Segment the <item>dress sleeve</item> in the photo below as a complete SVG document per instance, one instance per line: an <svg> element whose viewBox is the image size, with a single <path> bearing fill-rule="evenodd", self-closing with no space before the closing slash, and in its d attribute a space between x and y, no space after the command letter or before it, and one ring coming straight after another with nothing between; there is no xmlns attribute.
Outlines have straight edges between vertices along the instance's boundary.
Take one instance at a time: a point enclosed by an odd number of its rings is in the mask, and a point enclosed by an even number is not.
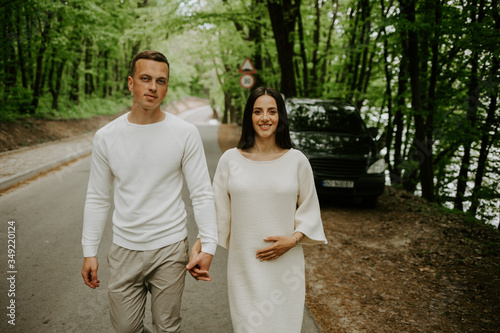
<svg viewBox="0 0 500 333"><path fill-rule="evenodd" d="M308 160L301 152L300 154L298 172L299 191L297 201L297 208L295 214L295 232L302 232L304 236L300 243L309 245L320 244L326 244L327 240L324 233L319 202L316 191L312 169Z"/></svg>
<svg viewBox="0 0 500 333"><path fill-rule="evenodd" d="M227 249L229 246L229 240L231 228L231 201L228 186L230 172L229 167L229 163L226 152L220 159L214 176L213 185L217 220L218 240L218 245Z"/></svg>

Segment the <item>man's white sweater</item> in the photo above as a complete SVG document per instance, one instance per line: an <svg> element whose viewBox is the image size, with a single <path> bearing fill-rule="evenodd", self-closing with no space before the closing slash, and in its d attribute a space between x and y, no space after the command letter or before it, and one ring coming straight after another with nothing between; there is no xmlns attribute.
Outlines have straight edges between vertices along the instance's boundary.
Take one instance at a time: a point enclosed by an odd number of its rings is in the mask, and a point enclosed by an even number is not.
<svg viewBox="0 0 500 333"><path fill-rule="evenodd" d="M173 115L166 113L163 121L146 125L140 125L128 122L128 112L102 128L95 134L92 153L91 169L85 206L82 239L84 257L95 256L105 226L112 195L114 196L113 229L113 243L128 249L141 251L157 249L180 241L187 237L186 216L185 206L181 196L184 175L190 194L195 218L202 244L202 251L211 254L215 253L217 241L216 222L212 188L207 168L202 142L198 131L194 125L188 123Z"/></svg>

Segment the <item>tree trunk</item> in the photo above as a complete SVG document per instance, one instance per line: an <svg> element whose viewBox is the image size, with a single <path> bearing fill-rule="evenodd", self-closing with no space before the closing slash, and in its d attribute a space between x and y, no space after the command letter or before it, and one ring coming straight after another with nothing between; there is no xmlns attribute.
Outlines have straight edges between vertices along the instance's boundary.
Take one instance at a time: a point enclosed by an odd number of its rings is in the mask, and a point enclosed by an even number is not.
<svg viewBox="0 0 500 333"><path fill-rule="evenodd" d="M431 65L429 82L428 86L427 103L427 116L425 122L425 135L426 149L430 151L431 156L426 166L430 179L433 185L431 190L434 191L434 158L433 154L434 128L434 116L436 112L436 88L440 65L439 62L439 41L441 37L441 7L440 0L432 0L432 2L434 13L434 23L433 36L431 42ZM435 193L433 193L432 198L435 198Z"/></svg>
<svg viewBox="0 0 500 333"><path fill-rule="evenodd" d="M22 32L22 15L20 6L18 6L16 12L16 22L15 26L16 30L16 36L18 55L18 63L19 69L21 73L21 80L23 88L28 89L28 79L26 67L26 63L24 47L21 40Z"/></svg>
<svg viewBox="0 0 500 333"><path fill-rule="evenodd" d="M490 79L487 86L488 93L490 98L490 102L486 119L482 129L481 147L479 155L474 187L472 193L471 207L468 211L475 215L479 207L480 192L482 188L482 183L487 167L487 158L491 147L498 133L499 126L498 121L495 120L498 104L497 105L498 93L498 82L494 82L497 76L500 68L500 64L498 58L493 57L490 75ZM495 24L494 26L496 31L500 32L500 16L498 11L494 11L493 16ZM498 8L498 0L493 0L491 7L492 9ZM500 223L498 227L500 230ZM491 135L488 133L494 133Z"/></svg>
<svg viewBox="0 0 500 333"><path fill-rule="evenodd" d="M54 15L50 13L45 25L41 30L41 37L40 46L37 51L35 77L35 81L31 106L28 113L33 114L37 108L39 103L39 99L41 95L42 90L43 68L43 62L44 54L47 49L48 42L49 38L49 33L51 18ZM42 26L40 21L39 23L41 27Z"/></svg>
<svg viewBox="0 0 500 333"><path fill-rule="evenodd" d="M331 47L331 44L332 36L336 20L338 11L338 0L334 0L335 4L335 9L334 13L330 26L326 43L324 53L324 57L320 79L320 83L316 89L316 94L320 95L320 92L323 91L323 87L325 86L327 74L327 70L328 58Z"/></svg>
<svg viewBox="0 0 500 333"><path fill-rule="evenodd" d="M490 100L487 116L481 130L482 134L480 151L478 159L478 163L472 196L471 205L469 212L475 215L479 207L480 192L482 188L482 183L487 167L487 158L495 137L498 132L498 122L495 121L495 115L497 108L498 88L493 86L495 83L493 81L500 68L498 59L493 58L489 84L488 88ZM492 135L489 133L495 133Z"/></svg>
<svg viewBox="0 0 500 333"><path fill-rule="evenodd" d="M337 74L337 82L341 83L346 87L349 83L349 77L351 69L353 63L355 40L356 42L356 29L358 18L357 11L351 7L348 10L348 17L347 22L354 22L354 27L351 28L351 35L347 46L344 45L345 53L345 64L339 74ZM350 23L346 23L346 26L350 27ZM350 33L347 29L346 34Z"/></svg>
<svg viewBox="0 0 500 333"><path fill-rule="evenodd" d="M303 27L302 20L302 16L299 10L298 21L298 26L300 46L300 52L302 60L302 70L303 80L302 89L305 93L306 96L310 94L308 75L307 57L304 39ZM313 63L314 61L314 54L313 56ZM317 82L314 80L313 78L313 82ZM316 0L316 4L317 2L319 0ZM299 71L296 72L299 73Z"/></svg>
<svg viewBox="0 0 500 333"><path fill-rule="evenodd" d="M115 79L116 89L117 92L120 91L120 90L122 86L122 82L123 82L125 78L122 78L121 72L121 67L119 59L115 59L114 66L114 75Z"/></svg>
<svg viewBox="0 0 500 333"><path fill-rule="evenodd" d="M303 89L303 85L300 84L301 80L300 74L300 70L299 59L295 58L293 62L294 64L294 70L296 74L297 72L297 76L296 78L298 85L296 93L295 97L296 96L304 96L305 93Z"/></svg>
<svg viewBox="0 0 500 333"><path fill-rule="evenodd" d="M361 109L365 98L364 97L368 90L371 75L373 66L373 61L377 52L375 46L370 55L367 64L364 60L363 69L364 67L364 73L362 77L360 77L359 84L359 90L361 93L361 95L357 102L358 109ZM379 39L382 34L382 28L378 32L376 37L373 42L374 45L377 45ZM366 50L365 51L367 57L368 53L369 40L367 40Z"/></svg>
<svg viewBox="0 0 500 333"><path fill-rule="evenodd" d="M350 61L347 74L347 83L349 86L348 100L353 98L357 80L360 60L360 54L356 40L357 40L357 27L362 13L358 13L355 16L355 24L352 30L353 35L351 40L352 42L350 49L351 56L350 57Z"/></svg>
<svg viewBox="0 0 500 333"><path fill-rule="evenodd" d="M85 82L85 93L88 97L89 96L93 94L95 90L94 79L93 75L91 74L92 68L92 42L86 37L84 37L85 51L85 56L84 60L85 64L85 76L84 74Z"/></svg>
<svg viewBox="0 0 500 333"><path fill-rule="evenodd" d="M222 122L223 124L227 124L230 122L229 115L230 117L231 103L231 96L232 96L229 92L225 91L224 92L224 112Z"/></svg>
<svg viewBox="0 0 500 333"><path fill-rule="evenodd" d="M395 102L396 102L396 107L394 119L394 126L396 130L394 140L394 167L391 174L391 184L401 183L403 156L402 150L403 146L404 115L404 111L406 107L406 100L405 96L407 91L407 59L406 52L402 51L401 54L401 58L399 66L398 86L398 90ZM403 50L407 49L407 42L402 33L401 43Z"/></svg>
<svg viewBox="0 0 500 333"><path fill-rule="evenodd" d="M390 151L392 144L393 133L394 131L392 102L392 77L390 72L388 56L388 45L387 40L384 40L384 70L385 74L386 86L385 94L387 99L388 117L388 124L385 131L385 145L388 151ZM391 174L394 170L390 163L390 154L385 154L385 160Z"/></svg>
<svg viewBox="0 0 500 333"><path fill-rule="evenodd" d="M267 5L270 17L278 54L278 60L281 71L281 93L288 97L295 96L296 94L296 84L293 61L294 49L294 40L293 35L295 27L295 21L300 9L300 0L295 0L294 4L291 0L284 0L280 1L276 0L267 0Z"/></svg>
<svg viewBox="0 0 500 333"><path fill-rule="evenodd" d="M496 91L491 97L488 113L482 136L480 152L479 154L476 175L472 192L471 206L469 212L475 215L479 207L480 192L482 188L482 183L487 167L487 158L494 140L488 133L492 130L495 135L498 133L498 123L495 129L495 121L494 121L497 104L498 93ZM498 65L497 70L498 72Z"/></svg>
<svg viewBox="0 0 500 333"><path fill-rule="evenodd" d="M263 65L262 48L263 42L261 34L261 27L260 23L262 20L260 13L257 18L260 24L254 24L249 27L249 38L254 41L255 48L254 50L253 57L252 61L256 71L255 78L255 84L253 88L254 89L263 85L264 85L261 75L263 69ZM258 7L263 3L263 0L253 0L253 6Z"/></svg>
<svg viewBox="0 0 500 333"><path fill-rule="evenodd" d="M389 61L388 42L385 38L383 43L384 65L384 69L386 80L386 93L388 104L388 123L387 127L385 131L385 145L387 150L390 151L392 146L392 139L394 135L395 122L393 119L393 113L394 111L392 107L393 103L392 92L392 78ZM392 181L392 176L396 170L396 163L393 165L391 165L390 154L385 154L385 161L388 166L389 171L391 176L391 183ZM380 0L381 10L381 14L383 19L387 19L387 14L385 9L384 0ZM384 25L381 30L385 36L387 34ZM391 5L392 8L392 2Z"/></svg>
<svg viewBox="0 0 500 333"><path fill-rule="evenodd" d="M369 45L371 29L371 24L370 20L371 10L370 4L368 0L361 0L362 9L361 7L362 15L362 31L360 37L360 45L362 45L362 53L359 54L361 63L359 77L354 79L355 86L355 90L359 93L363 92L363 88L365 80L366 75L368 70L367 65L368 61ZM360 104L357 106L360 107Z"/></svg>
<svg viewBox="0 0 500 333"><path fill-rule="evenodd" d="M313 36L313 44L314 46L312 52L312 61L311 76L313 85L317 87L318 77L318 56L319 52L320 32L321 27L320 20L321 13L320 6L320 0L315 0L315 18ZM316 91L313 92L312 89L313 88L305 87L306 94L309 95L313 94L316 95ZM307 63L303 63L305 67L304 72L307 73ZM303 75L307 78L306 74ZM301 20L299 24L302 24ZM304 55L305 58L305 52Z"/></svg>
<svg viewBox="0 0 500 333"><path fill-rule="evenodd" d="M477 111L478 110L479 98L478 90L479 86L478 70L479 64L479 56L477 48L471 48L472 55L470 63L471 72L470 73L470 80L468 86L468 106L467 110L465 128L463 134L463 145L464 152L461 163L457 184L456 196L454 202L454 208L463 211L463 203L465 200L469 170L471 161L471 147L476 135ZM481 14L477 18L476 9L476 4L474 1L471 5L471 23L473 27L477 22L481 23L482 19ZM476 35L475 29L471 29L472 40L473 42L480 37ZM482 0L479 6L480 12L484 7L484 1Z"/></svg>
<svg viewBox="0 0 500 333"><path fill-rule="evenodd" d="M435 201L433 177L433 160L432 143L426 139L426 132L421 91L419 61L418 35L415 29L410 28L408 31L408 47L407 51L409 62L409 69L412 98L412 106L414 115L415 127L415 137L413 143L413 152L411 157L419 164L420 181L422 189L422 196L429 201ZM400 0L402 13L408 20L411 24L415 25L415 4L416 0Z"/></svg>
<svg viewBox="0 0 500 333"><path fill-rule="evenodd" d="M52 109L58 110L58 98L59 98L62 79L63 70L64 68L65 62L60 60L57 62L55 52L53 52L52 56L51 65L51 69L50 69L48 82L49 86L49 90L52 96ZM55 73L55 78L54 76Z"/></svg>
<svg viewBox="0 0 500 333"><path fill-rule="evenodd" d="M6 90L10 90L10 89L15 87L17 82L17 73L16 62L17 64L15 46L12 39L8 37L13 35L15 31L12 31L12 25L7 23L11 20L10 12L5 11L0 17L5 22L2 26L2 35L1 40L2 44L2 51L0 54L3 73L0 73L2 80L3 80L2 85Z"/></svg>
<svg viewBox="0 0 500 333"><path fill-rule="evenodd" d="M81 61L81 56L79 53L75 59L73 63L71 76L72 80L70 87L69 99L77 104L79 103L80 81L79 83L80 79L79 73L80 74L79 68Z"/></svg>
<svg viewBox="0 0 500 333"><path fill-rule="evenodd" d="M108 95L108 87L109 73L108 62L109 50L106 50L103 55L103 66L102 73L103 71L102 86L102 98L106 98Z"/></svg>

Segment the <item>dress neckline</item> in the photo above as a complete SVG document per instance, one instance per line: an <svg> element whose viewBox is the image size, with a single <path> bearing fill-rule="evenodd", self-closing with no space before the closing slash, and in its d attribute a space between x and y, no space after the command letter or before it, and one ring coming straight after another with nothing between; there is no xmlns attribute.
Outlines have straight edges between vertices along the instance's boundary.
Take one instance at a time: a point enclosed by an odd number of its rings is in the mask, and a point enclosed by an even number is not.
<svg viewBox="0 0 500 333"><path fill-rule="evenodd" d="M276 162L282 159L290 153L293 149L293 148L288 149L288 151L284 153L284 154L277 158L272 160L265 160L263 161L253 160L246 157L240 152L238 148L234 147L236 148L233 148L240 157L245 160L250 162L257 163L271 163Z"/></svg>

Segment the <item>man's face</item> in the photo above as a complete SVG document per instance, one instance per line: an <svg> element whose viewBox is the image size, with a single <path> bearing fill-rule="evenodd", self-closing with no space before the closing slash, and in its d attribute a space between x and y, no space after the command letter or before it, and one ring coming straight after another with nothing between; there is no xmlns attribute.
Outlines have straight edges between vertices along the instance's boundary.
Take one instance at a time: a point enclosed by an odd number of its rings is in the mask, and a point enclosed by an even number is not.
<svg viewBox="0 0 500 333"><path fill-rule="evenodd" d="M133 100L134 106L144 110L148 110L159 109L162 101L166 96L168 89L168 73L169 69L166 63L156 61L147 59L139 59L136 63L134 77L128 77L129 90L133 93Z"/></svg>

